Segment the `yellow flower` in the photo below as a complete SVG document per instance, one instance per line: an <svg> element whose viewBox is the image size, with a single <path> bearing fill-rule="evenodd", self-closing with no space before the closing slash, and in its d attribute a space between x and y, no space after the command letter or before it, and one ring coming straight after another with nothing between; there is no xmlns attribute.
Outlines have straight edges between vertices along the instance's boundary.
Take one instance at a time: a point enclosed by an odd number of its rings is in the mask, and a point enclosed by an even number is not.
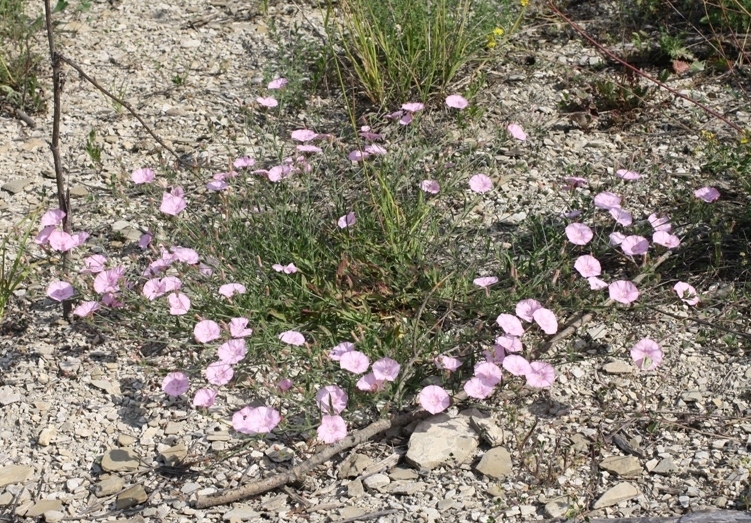
<svg viewBox="0 0 751 523"><path fill-rule="evenodd" d="M743 144L747 144L751 142L751 130L746 129L748 130L744 130L742 136L741 134L740 143Z"/></svg>
<svg viewBox="0 0 751 523"><path fill-rule="evenodd" d="M491 49L495 48L497 44L495 39L492 35L488 37L488 40L486 46L487 48Z"/></svg>
<svg viewBox="0 0 751 523"><path fill-rule="evenodd" d="M499 27L496 27L493 31L493 35L496 36L502 36L504 33L504 29Z"/></svg>
<svg viewBox="0 0 751 523"><path fill-rule="evenodd" d="M529 3L529 0L520 0L520 5L523 7L527 7Z"/></svg>

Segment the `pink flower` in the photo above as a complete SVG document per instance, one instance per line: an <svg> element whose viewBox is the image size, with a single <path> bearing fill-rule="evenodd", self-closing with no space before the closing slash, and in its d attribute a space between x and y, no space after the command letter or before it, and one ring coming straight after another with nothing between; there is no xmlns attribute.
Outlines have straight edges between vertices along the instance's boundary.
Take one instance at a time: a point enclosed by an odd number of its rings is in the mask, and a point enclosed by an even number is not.
<svg viewBox="0 0 751 523"><path fill-rule="evenodd" d="M489 276L485 277L482 277L474 279L473 282L477 287L486 288L498 282L498 278L494 276Z"/></svg>
<svg viewBox="0 0 751 523"><path fill-rule="evenodd" d="M582 177L570 176L564 178L564 182L572 189L576 187L580 187L588 184L588 180Z"/></svg>
<svg viewBox="0 0 751 523"><path fill-rule="evenodd" d="M595 207L602 209L609 210L613 208L618 208L621 204L621 198L617 195L611 192L601 192L595 196L594 201Z"/></svg>
<svg viewBox="0 0 751 523"><path fill-rule="evenodd" d="M281 89L287 85L288 84L288 80L282 77L280 77L273 80L268 84L267 88L271 90L274 90Z"/></svg>
<svg viewBox="0 0 751 523"><path fill-rule="evenodd" d="M641 340L632 348L630 353L632 358L639 369L645 371L652 370L659 366L663 359L663 352L661 348L657 343L650 339L645 338Z"/></svg>
<svg viewBox="0 0 751 523"><path fill-rule="evenodd" d="M207 343L219 338L221 335L220 327L217 323L211 320L202 320L195 325L194 330L194 338L200 343Z"/></svg>
<svg viewBox="0 0 751 523"><path fill-rule="evenodd" d="M227 298L231 298L234 294L245 294L246 288L244 285L236 283L231 283L220 286L218 293Z"/></svg>
<svg viewBox="0 0 751 523"><path fill-rule="evenodd" d="M232 318L229 323L228 328L229 326L230 335L234 338L243 338L252 335L253 331L252 329L247 328L248 320L247 318L240 317L236 318Z"/></svg>
<svg viewBox="0 0 751 523"><path fill-rule="evenodd" d="M82 232L71 235L59 229L53 229L48 236L48 242L51 248L59 252L66 252L82 244L88 237L88 233Z"/></svg>
<svg viewBox="0 0 751 523"><path fill-rule="evenodd" d="M202 388L197 390L192 402L193 406L198 407L202 407L206 408L210 407L214 404L217 394L215 390L208 388Z"/></svg>
<svg viewBox="0 0 751 523"><path fill-rule="evenodd" d="M558 323L555 314L551 310L544 308L540 308L535 311L533 316L534 320L538 325L546 334L551 335L556 333L558 329Z"/></svg>
<svg viewBox="0 0 751 523"><path fill-rule="evenodd" d="M255 164L255 160L253 158L246 156L235 159L233 163L233 167L237 169L245 168L253 166Z"/></svg>
<svg viewBox="0 0 751 523"><path fill-rule="evenodd" d="M680 239L676 236L669 233L665 231L657 231L653 233L653 243L664 246L669 249L677 248L680 244Z"/></svg>
<svg viewBox="0 0 751 523"><path fill-rule="evenodd" d="M170 193L164 192L162 202L160 207L160 211L168 215L175 216L185 209L188 205L183 197L183 191L181 187L178 186L173 188Z"/></svg>
<svg viewBox="0 0 751 523"><path fill-rule="evenodd" d="M256 102L260 105L264 107L271 108L277 107L278 106L278 102L275 98L270 96L268 97L260 97L260 96L256 98Z"/></svg>
<svg viewBox="0 0 751 523"><path fill-rule="evenodd" d="M63 220L66 215L66 213L60 209L48 210L42 217L40 224L42 227L46 227L50 226L55 227L62 224Z"/></svg>
<svg viewBox="0 0 751 523"><path fill-rule="evenodd" d="M103 271L95 277L93 285L95 291L100 294L111 293L116 293L120 291L119 281L123 278L125 271L125 267L119 266L117 267Z"/></svg>
<svg viewBox="0 0 751 523"><path fill-rule="evenodd" d="M624 280L620 280L609 284L609 295L610 299L623 304L630 304L638 298L639 292L636 286L632 282Z"/></svg>
<svg viewBox="0 0 751 523"><path fill-rule="evenodd" d="M621 245L624 254L629 255L629 256L646 254L649 248L649 243L647 239L643 237L635 235L625 237Z"/></svg>
<svg viewBox="0 0 751 523"><path fill-rule="evenodd" d="M424 109L424 104L417 102L411 102L407 103L404 103L401 107L401 109L410 113L412 113L420 111Z"/></svg>
<svg viewBox="0 0 751 523"><path fill-rule="evenodd" d="M461 360L451 357L445 355L441 355L435 358L435 363L437 368L446 370L450 372L456 371L461 365Z"/></svg>
<svg viewBox="0 0 751 523"><path fill-rule="evenodd" d="M220 180L212 180L206 184L206 188L211 191L220 191L225 189L229 187L229 185L226 181Z"/></svg>
<svg viewBox="0 0 751 523"><path fill-rule="evenodd" d="M321 424L317 430L318 437L323 443L330 444L339 441L345 438L347 433L347 428L344 419L340 416L323 415Z"/></svg>
<svg viewBox="0 0 751 523"><path fill-rule="evenodd" d="M297 272L298 272L298 270L294 263L291 263L285 266L280 264L276 264L272 265L272 267L275 271L279 272L283 272L286 274L293 274Z"/></svg>
<svg viewBox="0 0 751 523"><path fill-rule="evenodd" d="M344 229L353 226L356 222L356 216L354 212L350 212L345 215L339 218L337 224L340 229Z"/></svg>
<svg viewBox="0 0 751 523"><path fill-rule="evenodd" d="M515 123L510 123L507 128L508 131L512 136L514 138L521 141L526 141L527 137L525 133L520 125Z"/></svg>
<svg viewBox="0 0 751 523"><path fill-rule="evenodd" d="M422 389L418 397L418 400L421 406L428 412L432 414L436 414L445 410L450 406L450 399L448 393L441 387L435 385L431 385Z"/></svg>
<svg viewBox="0 0 751 523"><path fill-rule="evenodd" d="M355 350L354 344L350 342L342 342L331 349L328 354L329 359L336 361L339 361L344 354L351 351Z"/></svg>
<svg viewBox="0 0 751 523"><path fill-rule="evenodd" d="M641 174L636 172L624 169L620 169L616 171L616 176L626 181L633 181L637 180L641 178Z"/></svg>
<svg viewBox="0 0 751 523"><path fill-rule="evenodd" d="M510 314L503 313L498 316L496 320L499 326L503 329L505 333L514 336L522 336L524 333L524 329L520 321L517 317Z"/></svg>
<svg viewBox="0 0 751 523"><path fill-rule="evenodd" d="M622 226L627 227L631 225L633 221L632 215L628 212L620 208L610 208L609 212L616 222Z"/></svg>
<svg viewBox="0 0 751 523"><path fill-rule="evenodd" d="M357 162L363 161L369 158L370 154L366 152L359 150L354 150L348 154L348 158L350 161Z"/></svg>
<svg viewBox="0 0 751 523"><path fill-rule="evenodd" d="M247 350L245 340L241 338L237 339L233 338L218 347L218 357L221 362L232 365L241 361L247 355Z"/></svg>
<svg viewBox="0 0 751 523"><path fill-rule="evenodd" d="M346 407L348 401L348 397L345 391L336 385L329 385L320 389L316 395L316 403L325 415L326 414L332 415L341 413Z"/></svg>
<svg viewBox="0 0 751 523"><path fill-rule="evenodd" d="M34 240L35 243L39 245L45 245L49 243L49 238L52 233L56 230L56 226L46 226L38 233Z"/></svg>
<svg viewBox="0 0 751 523"><path fill-rule="evenodd" d="M503 348L506 352L511 353L521 352L523 348L521 340L517 337L513 336L506 335L500 336L495 339L495 344Z"/></svg>
<svg viewBox="0 0 751 523"><path fill-rule="evenodd" d="M605 288L609 286L608 285L607 283L601 279L597 277L589 277L588 280L590 287L591 290L600 290Z"/></svg>
<svg viewBox="0 0 751 523"><path fill-rule="evenodd" d="M173 372L164 377L162 384L162 389L169 397L176 397L181 395L188 391L190 385L188 377L183 372Z"/></svg>
<svg viewBox="0 0 751 523"><path fill-rule="evenodd" d="M133 171L131 175L131 179L135 184L139 184L150 183L154 180L155 174L153 170L149 168L141 168Z"/></svg>
<svg viewBox="0 0 751 523"><path fill-rule="evenodd" d="M291 135L292 139L301 142L307 142L313 140L318 137L318 134L313 131L306 129L299 129L292 132Z"/></svg>
<svg viewBox="0 0 751 523"><path fill-rule="evenodd" d="M391 358L386 357L378 360L372 366L373 373L376 379L382 381L395 381L400 369L400 364Z"/></svg>
<svg viewBox="0 0 751 523"><path fill-rule="evenodd" d="M108 292L103 294L101 298L101 303L109 307L116 308L120 308L124 307L124 303L118 299L118 295Z"/></svg>
<svg viewBox="0 0 751 523"><path fill-rule="evenodd" d="M484 174L476 174L470 178L469 183L470 188L473 192L480 193L484 193L492 190L493 186L492 180L488 176Z"/></svg>
<svg viewBox="0 0 751 523"><path fill-rule="evenodd" d="M691 306L697 305L699 301L699 298L695 288L689 284L685 282L679 281L673 288L681 300L685 303Z"/></svg>
<svg viewBox="0 0 751 523"><path fill-rule="evenodd" d="M579 257L578 257L574 265L575 269L579 272L582 277L587 278L601 275L601 264L596 258L590 255L584 255Z"/></svg>
<svg viewBox="0 0 751 523"><path fill-rule="evenodd" d="M233 428L238 432L252 435L260 433L269 433L281 422L281 416L277 410L264 406L253 408L248 406L235 413L232 418Z"/></svg>
<svg viewBox="0 0 751 523"><path fill-rule="evenodd" d="M526 375L527 385L534 388L545 388L551 386L555 379L555 372L552 366L548 363L540 361L535 361L530 363L531 370Z"/></svg>
<svg viewBox="0 0 751 523"><path fill-rule="evenodd" d="M716 201L720 197L720 193L716 188L712 187L702 187L694 192L695 197L709 203Z"/></svg>
<svg viewBox="0 0 751 523"><path fill-rule="evenodd" d="M502 371L498 366L491 362L485 361L487 362L481 362L475 365L474 370L474 375L484 381L491 386L494 386L502 381Z"/></svg>
<svg viewBox="0 0 751 523"><path fill-rule="evenodd" d="M494 387L484 380L478 377L472 377L463 387L468 396L477 399L484 399L492 394Z"/></svg>
<svg viewBox="0 0 751 523"><path fill-rule="evenodd" d="M399 120L399 124L402 125L408 125L412 122L413 118L413 113L409 112L406 112Z"/></svg>
<svg viewBox="0 0 751 523"><path fill-rule="evenodd" d="M367 370L370 364L369 358L363 353L359 351L353 350L354 351L349 351L343 354L340 359L340 367L343 369L356 374L362 374Z"/></svg>
<svg viewBox="0 0 751 523"><path fill-rule="evenodd" d="M282 392L286 392L292 388L293 384L292 380L286 378L281 380L280 380L277 385L278 389Z"/></svg>
<svg viewBox="0 0 751 523"><path fill-rule="evenodd" d="M206 378L208 382L214 385L221 386L227 384L232 378L234 374L233 368L228 364L220 360L209 364L206 370Z"/></svg>
<svg viewBox="0 0 751 523"><path fill-rule="evenodd" d="M94 312L100 309L99 303L95 301L86 301L79 304L72 312L75 315L84 318L93 315Z"/></svg>
<svg viewBox="0 0 751 523"><path fill-rule="evenodd" d="M96 274L105 270L105 265L107 260L104 256L100 255L93 255L88 257L83 260L84 268L79 272L84 273Z"/></svg>
<svg viewBox="0 0 751 523"><path fill-rule="evenodd" d="M303 346L305 343L305 337L299 331L290 330L282 333L278 336L280 340L284 343L291 345L298 346Z"/></svg>
<svg viewBox="0 0 751 523"><path fill-rule="evenodd" d="M370 144L363 149L366 154L379 156L380 155L385 155L388 151L383 147L376 144Z"/></svg>
<svg viewBox="0 0 751 523"><path fill-rule="evenodd" d="M531 368L529 362L523 357L516 354L512 354L505 357L502 364L504 369L513 375L518 376L525 375L530 372Z"/></svg>
<svg viewBox="0 0 751 523"><path fill-rule="evenodd" d="M591 241L594 235L590 227L584 224L576 222L578 223L571 223L566 227L565 232L568 239L572 244L579 245L585 245Z"/></svg>
<svg viewBox="0 0 751 523"><path fill-rule="evenodd" d="M432 194L437 194L440 190L440 186L438 182L434 180L424 180L420 183L420 187L422 191Z"/></svg>
<svg viewBox="0 0 751 523"><path fill-rule="evenodd" d="M450 95L446 98L445 102L448 107L457 109L461 110L467 107L468 103L467 99L460 95L454 94L455 95Z"/></svg>
<svg viewBox="0 0 751 523"><path fill-rule="evenodd" d="M669 232L672 227L667 216L658 216L655 212L648 217L649 222L655 231L662 231Z"/></svg>
<svg viewBox="0 0 751 523"><path fill-rule="evenodd" d="M622 244L626 237L625 235L619 232L614 232L609 235L609 242L611 246L617 246Z"/></svg>
<svg viewBox="0 0 751 523"><path fill-rule="evenodd" d="M542 306L539 301L532 299L526 299L517 303L515 310L516 316L528 322L533 322L533 315L536 310L542 308Z"/></svg>
<svg viewBox="0 0 751 523"><path fill-rule="evenodd" d="M365 375L359 379L356 385L358 389L363 391L370 392L376 392L380 391L384 389L384 381L376 378L375 374L371 372Z"/></svg>
<svg viewBox="0 0 751 523"><path fill-rule="evenodd" d="M182 293L178 292L174 292L168 296L168 302L170 306L170 315L185 315L189 311L191 306L191 302L188 296Z"/></svg>

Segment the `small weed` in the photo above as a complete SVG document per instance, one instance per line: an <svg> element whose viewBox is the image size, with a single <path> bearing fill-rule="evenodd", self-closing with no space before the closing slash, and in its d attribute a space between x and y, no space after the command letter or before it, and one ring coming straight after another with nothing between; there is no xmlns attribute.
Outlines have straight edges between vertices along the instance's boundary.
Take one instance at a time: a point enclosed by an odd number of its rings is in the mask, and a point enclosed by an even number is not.
<svg viewBox="0 0 751 523"><path fill-rule="evenodd" d="M92 129L89 134L87 138L86 145L86 151L91 160L98 166L101 166L102 162L101 157L102 151L102 147L97 143L95 130Z"/></svg>
<svg viewBox="0 0 751 523"><path fill-rule="evenodd" d="M185 75L175 74L172 78L172 82L176 87L180 87L184 86L187 80L187 72Z"/></svg>
<svg viewBox="0 0 751 523"><path fill-rule="evenodd" d="M12 230L7 233L0 244L0 318L3 318L10 297L18 286L24 281L32 269L28 263L24 263L26 251L32 231L35 225L37 213L34 213L31 217L25 218L30 221L24 231L19 231L20 225L14 226ZM15 248L15 255L12 255L12 262L10 261L9 252L10 241L15 238L18 242Z"/></svg>

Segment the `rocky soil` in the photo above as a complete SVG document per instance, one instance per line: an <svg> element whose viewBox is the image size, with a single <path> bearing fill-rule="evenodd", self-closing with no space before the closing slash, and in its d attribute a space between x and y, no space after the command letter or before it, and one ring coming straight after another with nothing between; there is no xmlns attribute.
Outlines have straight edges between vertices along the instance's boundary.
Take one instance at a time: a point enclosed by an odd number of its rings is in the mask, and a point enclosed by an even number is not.
<svg viewBox="0 0 751 523"><path fill-rule="evenodd" d="M237 450L245 438L231 429L228 416L243 403L231 396L204 415L182 400L167 400L143 360L172 368L169 354L145 355L134 350L133 340L122 340L63 322L59 308L43 295L56 268L46 266L18 293L0 338L0 520L213 522L218 521L524 521L581 516L666 516L710 508L747 509L751 441L751 370L744 346L710 335L699 325L681 320L690 312L677 305L670 310L676 315L636 316L620 323L592 323L556 350L558 381L548 394L497 394L485 403L462 407L387 434L319 467L299 485L228 506L198 510L191 506L196 497L265 477L316 452L316 442L273 437ZM57 35L60 50L133 106L172 148L224 171L230 160L257 147L260 137L249 135L240 109L263 91L265 78L286 74L277 43L315 37L322 14L312 6L272 5L267 18L251 3L187 0L176 3L130 1L93 3L89 11L62 12ZM683 101L655 92L652 109L614 127L561 111L562 95L573 92L581 75L602 74L602 59L556 24L538 20L511 41L512 49L488 65L479 104L488 109L473 143L495 160L498 172L511 172L482 213L488 222L518 223L531 213L565 211L565 202L556 197L562 175L586 174L597 188L608 186L616 168L639 168L647 180L633 197L647 209L664 202L676 189L701 186L701 129L723 134L720 126ZM160 149L134 118L67 69L61 143L74 209L74 229L93 230L112 253L138 239L145 205L121 192L133 168L159 164ZM48 145L52 111L35 117L35 129L7 116L0 118L0 228L3 233L35 209L55 206L53 171ZM748 116L720 80L683 76L670 80L673 86L747 124ZM667 360L657 373L638 374L629 357L627 340L639 335L662 341ZM493 146L495 129L510 121L519 121L531 134L522 152ZM85 149L92 130L102 165L94 164ZM307 105L312 109L339 102L311 95ZM302 110L289 121L302 127L311 116Z"/></svg>

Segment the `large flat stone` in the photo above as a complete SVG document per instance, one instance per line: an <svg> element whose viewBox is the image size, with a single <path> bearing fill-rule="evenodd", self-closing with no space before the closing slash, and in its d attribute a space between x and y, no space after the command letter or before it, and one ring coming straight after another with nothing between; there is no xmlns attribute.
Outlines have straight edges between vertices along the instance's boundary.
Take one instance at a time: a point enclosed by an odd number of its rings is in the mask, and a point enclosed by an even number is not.
<svg viewBox="0 0 751 523"><path fill-rule="evenodd" d="M487 476L498 479L510 474L513 470L513 466L510 453L503 447L494 447L485 453L476 467L477 471Z"/></svg>
<svg viewBox="0 0 751 523"><path fill-rule="evenodd" d="M470 412L463 412L454 417L444 414L433 416L421 422L415 429L409 440L406 462L421 470L430 470L447 463L458 464L466 462L473 456L479 445L479 436L470 426Z"/></svg>
<svg viewBox="0 0 751 523"><path fill-rule="evenodd" d="M9 465L4 467L0 468L0 488L2 488L12 484L25 482L33 473L33 468L21 465Z"/></svg>
<svg viewBox="0 0 751 523"><path fill-rule="evenodd" d="M626 482L622 482L609 489L596 501L593 507L594 509L598 509L612 506L624 501L631 499L639 495L638 489L630 483Z"/></svg>

